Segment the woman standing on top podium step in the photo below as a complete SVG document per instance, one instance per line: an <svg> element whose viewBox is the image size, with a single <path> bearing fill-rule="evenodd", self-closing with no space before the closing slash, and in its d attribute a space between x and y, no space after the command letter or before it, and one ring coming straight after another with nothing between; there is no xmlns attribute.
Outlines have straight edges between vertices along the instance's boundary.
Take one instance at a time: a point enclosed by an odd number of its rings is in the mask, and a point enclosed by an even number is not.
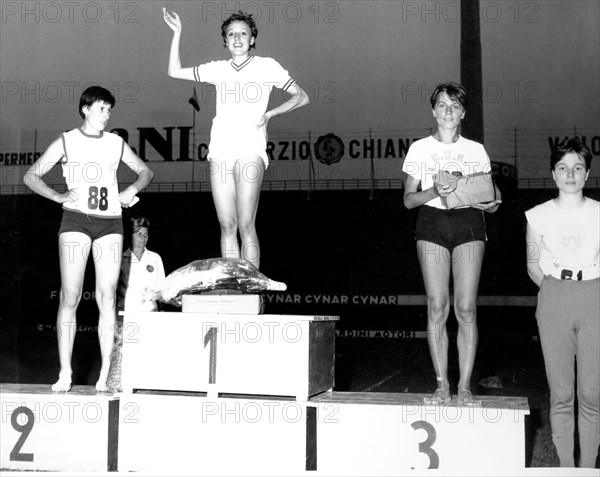
<svg viewBox="0 0 600 477"><path fill-rule="evenodd" d="M446 324L449 315L450 299L449 280L453 277L454 311L459 326L457 340L460 373L458 385L457 400L460 404L471 405L478 403L470 390L470 382L475 360L478 338L476 315L477 292L487 236L483 212L493 213L498 209L501 200L447 210L441 199L452 193L456 186L445 186L434 181L435 175L441 171L458 171L465 175L481 172L489 172L491 168L490 160L482 144L467 139L459 134L459 126L466 113L467 105L467 93L462 85L455 83L437 85L430 99L433 116L437 123L437 131L429 137L414 142L409 149L403 167L406 177L404 197L404 204L409 209L420 207L416 228L417 251L427 295L427 339L437 379L437 387L433 395L425 398L425 404L440 404L450 402L451 396L448 374L448 340Z"/></svg>
<svg viewBox="0 0 600 477"><path fill-rule="evenodd" d="M574 467L575 397L578 403L578 426L581 467L595 468L600 439L600 202L583 195L583 189L588 178L592 156L590 150L576 138L567 138L551 152L550 166L558 191L557 197L526 211L527 225L527 268L530 277L539 287L536 315L550 393L550 419L553 441L562 467Z"/></svg>
<svg viewBox="0 0 600 477"><path fill-rule="evenodd" d="M221 26L224 47L228 49L232 59L208 62L194 67L181 67L179 50L182 27L181 21L177 13L169 14L163 6L164 20L173 31L168 68L168 75L173 78L210 83L216 86L216 114L212 123L209 153L212 195L221 229L221 257L245 258L259 268L260 262L260 249L255 223L262 181L268 162L266 147L268 122L275 116L292 111L309 103L307 94L274 59L251 55L250 50L256 47L257 28L252 16L239 12L230 16ZM292 95L287 101L271 110L266 111L273 85ZM237 241L239 232L241 244Z"/></svg>

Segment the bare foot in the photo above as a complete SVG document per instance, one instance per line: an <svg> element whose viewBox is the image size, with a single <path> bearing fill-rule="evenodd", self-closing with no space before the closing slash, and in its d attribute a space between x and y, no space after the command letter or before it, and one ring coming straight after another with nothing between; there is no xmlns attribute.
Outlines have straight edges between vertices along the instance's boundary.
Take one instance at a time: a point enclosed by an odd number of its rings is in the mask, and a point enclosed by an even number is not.
<svg viewBox="0 0 600 477"><path fill-rule="evenodd" d="M97 391L102 392L107 392L108 390L107 381L108 375L108 371L101 371L100 375L95 387Z"/></svg>
<svg viewBox="0 0 600 477"><path fill-rule="evenodd" d="M427 396L423 399L425 404L432 404L436 405L445 404L451 401L451 395L449 390L444 388L437 388L431 396Z"/></svg>
<svg viewBox="0 0 600 477"><path fill-rule="evenodd" d="M59 372L59 377L57 382L52 385L52 392L68 392L72 389L71 375L70 371Z"/></svg>
<svg viewBox="0 0 600 477"><path fill-rule="evenodd" d="M473 406L482 405L482 400L476 400L470 390L464 389L459 389L458 394L457 401L460 405Z"/></svg>

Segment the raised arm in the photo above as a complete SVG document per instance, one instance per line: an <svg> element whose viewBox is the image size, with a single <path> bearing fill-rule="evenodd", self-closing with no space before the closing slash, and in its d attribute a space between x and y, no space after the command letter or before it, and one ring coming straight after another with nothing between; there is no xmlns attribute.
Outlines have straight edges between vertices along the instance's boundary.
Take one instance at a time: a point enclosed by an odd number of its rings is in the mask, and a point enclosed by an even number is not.
<svg viewBox="0 0 600 477"><path fill-rule="evenodd" d="M168 76L179 79L194 81L193 68L182 68L180 57L180 42L182 30L182 26L181 21L177 13L168 14L165 7L162 7L164 20L173 31L173 36L170 49L168 68Z"/></svg>
<svg viewBox="0 0 600 477"><path fill-rule="evenodd" d="M138 176L136 181L119 194L119 199L122 206L128 207L135 196L142 190L148 186L154 176L153 172L130 148L126 142L124 146L122 161Z"/></svg>
<svg viewBox="0 0 600 477"><path fill-rule="evenodd" d="M61 204L68 201L71 202L78 200L78 193L76 189L68 190L64 193L59 193L47 185L42 178L57 162L61 160L64 155L64 151L62 139L60 136L51 144L37 161L28 169L23 178L24 184L34 192L46 198Z"/></svg>
<svg viewBox="0 0 600 477"><path fill-rule="evenodd" d="M287 101L265 113L257 127L261 127L269 122L269 120L276 116L293 111L294 110L309 104L310 100L307 94L300 86L294 83L288 88L287 92L291 95Z"/></svg>

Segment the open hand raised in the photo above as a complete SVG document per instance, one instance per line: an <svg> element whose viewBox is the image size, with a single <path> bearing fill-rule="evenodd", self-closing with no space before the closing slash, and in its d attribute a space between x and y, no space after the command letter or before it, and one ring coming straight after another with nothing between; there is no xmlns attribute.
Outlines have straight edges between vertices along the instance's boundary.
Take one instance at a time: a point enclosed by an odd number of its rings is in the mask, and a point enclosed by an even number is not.
<svg viewBox="0 0 600 477"><path fill-rule="evenodd" d="M162 7L164 20L175 33L180 33L182 29L181 21L178 14L174 12L171 14L168 13L165 7Z"/></svg>

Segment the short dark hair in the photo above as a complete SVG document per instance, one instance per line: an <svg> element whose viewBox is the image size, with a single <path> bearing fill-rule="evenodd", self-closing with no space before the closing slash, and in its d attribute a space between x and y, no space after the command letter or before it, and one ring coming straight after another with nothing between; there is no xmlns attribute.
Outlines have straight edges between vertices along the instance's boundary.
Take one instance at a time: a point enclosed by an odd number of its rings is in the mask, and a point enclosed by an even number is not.
<svg viewBox="0 0 600 477"><path fill-rule="evenodd" d="M250 49L256 48L256 40L258 33L256 23L252 17L252 14L244 14L241 10L233 14L222 23L221 28L221 33L225 44L226 42L226 32L227 28L231 23L236 22L243 22L247 24L251 31L251 35L255 39L254 43L250 45Z"/></svg>
<svg viewBox="0 0 600 477"><path fill-rule="evenodd" d="M90 107L96 102L100 102L109 104L112 108L115 104L115 99L112 93L108 90L102 87L98 86L90 86L83 92L80 98L79 105L79 113L82 118L85 119L82 109L84 107Z"/></svg>
<svg viewBox="0 0 600 477"><path fill-rule="evenodd" d="M570 137L565 139L552 149L550 160L550 168L552 172L555 168L556 164L568 153L575 153L585 162L586 170L591 169L591 163L592 155L589 148L577 137Z"/></svg>
<svg viewBox="0 0 600 477"><path fill-rule="evenodd" d="M142 228L149 228L150 224L150 222L148 218L139 215L135 215L137 216L133 216L130 220L131 224L131 232L132 234L136 233Z"/></svg>
<svg viewBox="0 0 600 477"><path fill-rule="evenodd" d="M431 96L430 101L433 110L434 109L440 95L446 93L448 97L459 102L464 110L466 110L468 103L467 96L467 92L465 88L460 84L455 82L449 82L447 83L442 83L437 85Z"/></svg>

